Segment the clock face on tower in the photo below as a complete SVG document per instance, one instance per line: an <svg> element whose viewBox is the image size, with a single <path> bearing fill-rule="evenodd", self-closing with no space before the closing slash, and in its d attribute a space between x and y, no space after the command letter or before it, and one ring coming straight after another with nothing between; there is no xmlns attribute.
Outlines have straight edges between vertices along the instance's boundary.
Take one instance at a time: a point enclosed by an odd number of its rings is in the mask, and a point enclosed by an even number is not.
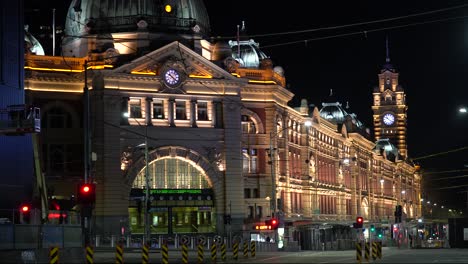
<svg viewBox="0 0 468 264"><path fill-rule="evenodd" d="M163 74L163 79L166 85L172 88L177 87L181 82L181 77L178 71L172 68L168 68Z"/></svg>
<svg viewBox="0 0 468 264"><path fill-rule="evenodd" d="M389 126L394 124L395 120L395 116L394 115L390 113L386 113L383 117L383 121L385 125Z"/></svg>

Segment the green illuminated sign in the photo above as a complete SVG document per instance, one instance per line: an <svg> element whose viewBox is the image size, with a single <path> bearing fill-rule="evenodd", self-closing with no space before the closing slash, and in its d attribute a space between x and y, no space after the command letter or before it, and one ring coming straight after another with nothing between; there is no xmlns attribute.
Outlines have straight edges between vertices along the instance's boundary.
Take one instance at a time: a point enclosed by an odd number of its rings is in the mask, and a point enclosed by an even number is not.
<svg viewBox="0 0 468 264"><path fill-rule="evenodd" d="M158 195L165 194L202 194L202 190L200 189L151 189L150 192L150 194L160 194ZM146 190L142 191L145 192L145 191Z"/></svg>

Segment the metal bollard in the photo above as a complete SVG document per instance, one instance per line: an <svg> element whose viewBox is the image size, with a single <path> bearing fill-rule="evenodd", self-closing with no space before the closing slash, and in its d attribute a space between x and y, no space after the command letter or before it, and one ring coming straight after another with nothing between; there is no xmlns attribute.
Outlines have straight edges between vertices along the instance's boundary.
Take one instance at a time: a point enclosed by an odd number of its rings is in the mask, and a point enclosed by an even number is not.
<svg viewBox="0 0 468 264"><path fill-rule="evenodd" d="M162 245L164 241L163 235L162 237L160 234L158 242L160 250L162 247Z"/></svg>
<svg viewBox="0 0 468 264"><path fill-rule="evenodd" d="M95 247L99 247L100 245L100 235L96 235L95 243Z"/></svg>
<svg viewBox="0 0 468 264"><path fill-rule="evenodd" d="M115 247L115 235L112 235L111 238L111 247Z"/></svg>
<svg viewBox="0 0 468 264"><path fill-rule="evenodd" d="M191 249L195 249L194 248L195 241L194 243L195 239L195 237L191 237L190 241L191 239L190 245L191 243Z"/></svg>
<svg viewBox="0 0 468 264"><path fill-rule="evenodd" d="M126 247L129 248L130 248L131 242L131 236L129 235L127 235L126 240Z"/></svg>

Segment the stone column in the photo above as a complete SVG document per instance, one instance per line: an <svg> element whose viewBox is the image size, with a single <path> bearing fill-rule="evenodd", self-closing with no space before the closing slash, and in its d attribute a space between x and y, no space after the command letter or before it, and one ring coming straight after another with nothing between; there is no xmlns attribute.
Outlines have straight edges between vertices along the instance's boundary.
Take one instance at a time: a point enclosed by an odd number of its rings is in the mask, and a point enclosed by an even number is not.
<svg viewBox="0 0 468 264"><path fill-rule="evenodd" d="M147 97L146 99L145 110L145 117L146 125L148 126L152 126L152 113L151 109L152 103L152 99L151 97Z"/></svg>
<svg viewBox="0 0 468 264"><path fill-rule="evenodd" d="M174 98L170 98L168 101L168 118L169 126L174 127L175 127L174 118L174 108L175 100Z"/></svg>
<svg viewBox="0 0 468 264"><path fill-rule="evenodd" d="M191 113L190 117L190 121L191 127L192 127L196 128L197 126L196 120L197 120L196 104L196 100L191 100L190 103L190 113Z"/></svg>

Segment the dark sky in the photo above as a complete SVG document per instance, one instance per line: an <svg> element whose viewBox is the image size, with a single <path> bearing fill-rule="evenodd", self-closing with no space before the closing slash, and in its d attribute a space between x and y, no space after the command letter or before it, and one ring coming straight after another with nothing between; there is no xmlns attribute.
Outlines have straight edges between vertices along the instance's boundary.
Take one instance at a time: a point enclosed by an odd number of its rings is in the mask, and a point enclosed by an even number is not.
<svg viewBox="0 0 468 264"><path fill-rule="evenodd" d="M468 106L468 1L399 1L321 1L319 6L313 0L304 6L306 2L240 1L231 2L226 12L214 12L227 7L223 1L205 1L210 15L213 36L235 36L238 24L245 20L247 32L273 60L275 65L284 67L289 89L296 94L295 104L303 97L316 106L327 100L331 89L344 105L349 102L350 108L366 126L371 127L372 90L378 83L377 75L385 61L387 36L391 62L400 74L399 80L407 95L408 117L407 139L409 155L420 163L428 174L425 179L457 176L468 174L465 170L449 173L443 171L468 169L468 150L449 152L468 146L468 114L460 115L458 109L460 105ZM468 188L458 188L438 190L438 188L468 184L468 178L457 178L457 180L444 180L431 183L425 191L428 197L441 203L466 205L466 193L458 193ZM342 26L351 24L359 25L328 30L314 30L322 28ZM299 34L277 34L298 31L303 32ZM361 23L385 20L379 23Z"/></svg>
<svg viewBox="0 0 468 264"><path fill-rule="evenodd" d="M460 115L457 108L462 105L468 106L468 1L457 0L331 1L285 1L213 1L205 0L211 22L212 36L235 37L237 28L244 20L249 37L260 43L260 48L277 64L284 68L289 89L296 95L293 103L297 106L302 98L318 106L327 99L331 88L343 105L349 102L350 108L366 126L371 127L372 89L378 83L377 75L385 61L387 36L391 62L400 74L399 80L407 95L408 115L407 139L409 155L415 159L429 155L436 155L418 160L427 172L437 172L451 170L462 170L468 163L468 150L443 153L468 146L468 114ZM57 20L64 19L65 14L61 13L70 1L55 0L51 1L25 0L26 7L35 5L44 9L46 5L57 7ZM438 185L431 188L468 184L468 179L462 178L455 181L437 181ZM445 192L466 204L466 193L456 193L467 188L454 188ZM434 178L462 175L467 172L457 172L452 174L442 173L429 174ZM437 190L427 189L427 195L433 195ZM316 30L328 27L337 27L336 29ZM376 24L364 22L382 21ZM360 25L341 27L352 24Z"/></svg>

